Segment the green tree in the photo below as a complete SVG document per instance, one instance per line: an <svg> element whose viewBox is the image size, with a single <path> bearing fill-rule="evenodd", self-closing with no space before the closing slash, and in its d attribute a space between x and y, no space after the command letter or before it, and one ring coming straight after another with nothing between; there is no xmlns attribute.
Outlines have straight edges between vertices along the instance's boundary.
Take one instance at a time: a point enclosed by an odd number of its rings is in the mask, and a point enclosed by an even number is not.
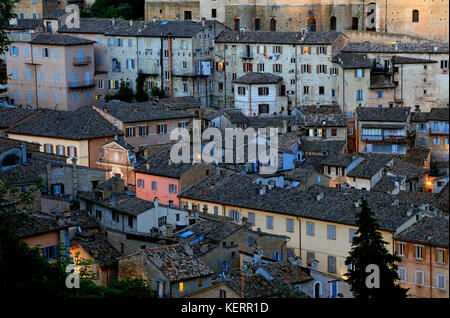
<svg viewBox="0 0 450 318"><path fill-rule="evenodd" d="M154 86L153 88L152 86L151 92L151 96L154 97L164 98L165 96L165 94L164 90L163 90L156 86Z"/></svg>
<svg viewBox="0 0 450 318"><path fill-rule="evenodd" d="M3 25L9 22L10 19L16 17L16 14L12 12L15 6L20 0L0 0L0 25ZM8 37L8 33L0 29L0 55L4 53L8 50L8 47L11 43Z"/></svg>
<svg viewBox="0 0 450 318"><path fill-rule="evenodd" d="M145 83L145 75L144 75L141 73L139 73L136 80L136 93L135 98L137 102L141 102L148 101L149 97L147 92L144 87Z"/></svg>
<svg viewBox="0 0 450 318"><path fill-rule="evenodd" d="M129 20L131 19L136 20L144 20L144 10L145 0L96 0L94 4L90 8L88 11L82 11L81 17L115 18L119 18Z"/></svg>
<svg viewBox="0 0 450 318"><path fill-rule="evenodd" d="M106 102L110 100L114 99L126 102L132 102L134 98L134 93L130 86L130 83L126 81L122 81L121 80L119 89L115 94L109 95L109 94L105 96L105 100Z"/></svg>
<svg viewBox="0 0 450 318"><path fill-rule="evenodd" d="M352 269L345 275L355 298L405 298L407 294L408 289L401 288L396 281L398 278L396 262L402 260L396 255L391 255L385 246L389 243L383 241L381 233L377 231L378 223L373 212L365 199L361 199L361 208L360 212L356 214L356 222L358 229L352 243L352 248L345 262L346 265L351 265ZM370 288L366 285L366 281L371 272L366 272L366 267L372 264L378 265L379 271L379 288Z"/></svg>

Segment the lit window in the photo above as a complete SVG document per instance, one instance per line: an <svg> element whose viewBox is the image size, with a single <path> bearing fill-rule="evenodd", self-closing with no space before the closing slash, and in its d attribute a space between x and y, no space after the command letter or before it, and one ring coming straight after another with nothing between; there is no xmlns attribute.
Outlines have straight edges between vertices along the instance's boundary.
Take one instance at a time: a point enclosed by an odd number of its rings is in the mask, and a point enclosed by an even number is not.
<svg viewBox="0 0 450 318"><path fill-rule="evenodd" d="M184 284L185 283L181 282L179 284L179 292L183 292L184 290Z"/></svg>

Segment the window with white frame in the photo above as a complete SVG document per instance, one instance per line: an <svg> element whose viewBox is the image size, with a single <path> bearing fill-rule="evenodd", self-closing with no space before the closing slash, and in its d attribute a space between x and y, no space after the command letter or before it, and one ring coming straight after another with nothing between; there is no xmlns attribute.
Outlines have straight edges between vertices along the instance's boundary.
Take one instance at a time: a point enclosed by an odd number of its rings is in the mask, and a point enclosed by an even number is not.
<svg viewBox="0 0 450 318"><path fill-rule="evenodd" d="M139 179L138 178L137 183L138 188L144 188L144 181L143 179Z"/></svg>
<svg viewBox="0 0 450 318"><path fill-rule="evenodd" d="M177 193L177 186L174 184L169 184L169 193Z"/></svg>
<svg viewBox="0 0 450 318"><path fill-rule="evenodd" d="M415 245L415 258L418 259L422 259L423 247L422 245Z"/></svg>
<svg viewBox="0 0 450 318"><path fill-rule="evenodd" d="M240 220L240 212L235 210L229 210L229 217L235 222L239 222Z"/></svg>
<svg viewBox="0 0 450 318"><path fill-rule="evenodd" d="M445 262L445 250L443 249L437 248L436 252L437 254L437 262L441 264L444 264Z"/></svg>
<svg viewBox="0 0 450 318"><path fill-rule="evenodd" d="M440 289L446 289L446 275L444 274L437 274L436 276L437 288Z"/></svg>
<svg viewBox="0 0 450 318"><path fill-rule="evenodd" d="M406 244L402 242L399 242L398 245L398 255L401 256L405 256L405 248Z"/></svg>
<svg viewBox="0 0 450 318"><path fill-rule="evenodd" d="M424 285L424 271L416 270L415 273L415 284L422 285Z"/></svg>
<svg viewBox="0 0 450 318"><path fill-rule="evenodd" d="M400 281L406 281L406 268L404 267L398 267L398 276Z"/></svg>

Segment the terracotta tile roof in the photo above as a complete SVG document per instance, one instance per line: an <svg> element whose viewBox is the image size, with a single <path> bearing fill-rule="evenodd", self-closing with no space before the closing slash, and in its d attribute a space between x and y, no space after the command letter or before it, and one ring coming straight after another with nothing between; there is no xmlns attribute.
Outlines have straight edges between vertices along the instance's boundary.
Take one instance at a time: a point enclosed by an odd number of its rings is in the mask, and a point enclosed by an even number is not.
<svg viewBox="0 0 450 318"><path fill-rule="evenodd" d="M348 167L352 162L358 158L358 156L350 154L344 154L338 153L340 154L332 154L328 156L327 156L323 159L322 164L325 165L340 167Z"/></svg>
<svg viewBox="0 0 450 318"><path fill-rule="evenodd" d="M449 121L449 109L448 107L446 108L432 108L430 111L429 116L429 120L432 121Z"/></svg>
<svg viewBox="0 0 450 318"><path fill-rule="evenodd" d="M252 84L266 84L277 83L283 80L282 76L280 76L270 73L260 73L254 72L256 73L250 73L233 80L233 83Z"/></svg>
<svg viewBox="0 0 450 318"><path fill-rule="evenodd" d="M113 27L112 23L112 19L106 18L80 18L80 28L69 28L65 25L59 28L58 31L60 33L84 33L103 34L109 29Z"/></svg>
<svg viewBox="0 0 450 318"><path fill-rule="evenodd" d="M358 178L371 179L376 174L390 163L394 159L390 156L380 155L372 155L365 157L365 159L349 172L347 174L348 177L354 177Z"/></svg>
<svg viewBox="0 0 450 318"><path fill-rule="evenodd" d="M10 128L14 125L38 112L37 110L33 109L12 108L8 107L1 107L0 105L0 128L4 129L5 128Z"/></svg>
<svg viewBox="0 0 450 318"><path fill-rule="evenodd" d="M437 61L429 59L415 58L416 57L399 56L395 55L392 59L393 64L414 64L433 63L437 63Z"/></svg>
<svg viewBox="0 0 450 318"><path fill-rule="evenodd" d="M266 263L261 266L269 275L276 279L280 279L287 283L292 284L297 284L306 282L313 279L304 271L298 266L286 261L282 261L284 262Z"/></svg>
<svg viewBox="0 0 450 318"><path fill-rule="evenodd" d="M224 109L223 112L224 115L229 119L231 123L236 124L244 124L248 123L248 117L243 114L240 109Z"/></svg>
<svg viewBox="0 0 450 318"><path fill-rule="evenodd" d="M394 238L398 240L404 240L421 243L428 245L447 247L448 249L449 243L449 221L443 218L431 217L426 216L415 223L401 232L395 235Z"/></svg>
<svg viewBox="0 0 450 318"><path fill-rule="evenodd" d="M428 122L429 118L429 112L412 112L411 114L410 121L413 122Z"/></svg>
<svg viewBox="0 0 450 318"><path fill-rule="evenodd" d="M17 19L17 24L10 24L9 21L8 21L0 27L1 29L12 30L21 30L34 29L39 26L44 26L44 24L43 19Z"/></svg>
<svg viewBox="0 0 450 318"><path fill-rule="evenodd" d="M95 41L90 40L77 37L54 33L41 32L32 37L32 39L30 43L34 44L57 45L67 46L76 45L84 45L96 43Z"/></svg>
<svg viewBox="0 0 450 318"><path fill-rule="evenodd" d="M393 174L405 176L408 180L420 177L421 176L428 172L428 170L421 167L408 162L404 160L398 158L394 158L394 162L392 166L387 170Z"/></svg>
<svg viewBox="0 0 450 318"><path fill-rule="evenodd" d="M376 183L374 187L372 187L370 191L376 191L386 193L392 193L392 192L396 187L395 182L400 180L398 178L394 176L389 176L385 175Z"/></svg>
<svg viewBox="0 0 450 318"><path fill-rule="evenodd" d="M96 111L88 107L82 107L72 112L68 111L62 111L46 109L39 114L25 121L9 131L10 133L28 135L51 137L60 139L83 140L95 138L120 136L124 134L105 119Z"/></svg>
<svg viewBox="0 0 450 318"><path fill-rule="evenodd" d="M332 57L332 62L339 64L341 68L348 69L371 68L373 65L373 60L368 58L366 54L356 53L346 53L340 52L338 53Z"/></svg>
<svg viewBox="0 0 450 318"><path fill-rule="evenodd" d="M332 44L339 36L342 33L336 32L308 32L305 39L302 41L300 32L290 32L268 31L248 31L244 32L236 31L223 31L220 35L216 37L216 43L259 43L282 44L306 44L317 45L321 44L326 45Z"/></svg>
<svg viewBox="0 0 450 318"><path fill-rule="evenodd" d="M357 110L358 121L365 121L388 122L406 122L408 118L410 111L410 107L396 107L390 108L382 107L384 108L372 107L359 107Z"/></svg>
<svg viewBox="0 0 450 318"><path fill-rule="evenodd" d="M170 178L179 178L183 175L188 171L196 166L198 164L190 163L180 163L176 164L170 161L170 148L162 151L152 155L146 162L139 166L134 169L136 173L137 172L146 174L162 176ZM148 169L146 168L148 163Z"/></svg>
<svg viewBox="0 0 450 318"><path fill-rule="evenodd" d="M244 298L262 298L275 297L280 295L281 291L277 284L267 280L264 276L260 275L246 275L244 282ZM231 288L234 292L240 296L242 295L242 280L240 275L235 275L231 276L228 276L223 282L227 287Z"/></svg>
<svg viewBox="0 0 450 318"><path fill-rule="evenodd" d="M385 74L371 73L370 76L370 87L371 89L384 88L395 88L395 86L391 80L390 76L389 74Z"/></svg>
<svg viewBox="0 0 450 318"><path fill-rule="evenodd" d="M278 137L278 152L291 153L293 153L294 150L297 145L299 145L300 141L300 132L298 131L292 131L292 132L281 134Z"/></svg>
<svg viewBox="0 0 450 318"><path fill-rule="evenodd" d="M300 149L305 152L314 152L314 153L318 152L322 153L324 152L328 154L339 153L341 153L347 141L343 140L302 140L302 143Z"/></svg>
<svg viewBox="0 0 450 318"><path fill-rule="evenodd" d="M296 168L285 172L284 179L288 180L297 181L301 183L305 182L308 178L317 173L316 171L299 168Z"/></svg>
<svg viewBox="0 0 450 318"><path fill-rule="evenodd" d="M24 213L19 213L12 215L8 216L8 222L14 225L15 228L14 233L17 237L21 238L28 237L50 232L59 231L66 228L70 227L74 225L72 222L60 220L56 217L46 213L36 212L28 215Z"/></svg>
<svg viewBox="0 0 450 318"><path fill-rule="evenodd" d="M448 43L433 41L407 42L402 42L398 43L398 49L396 49L396 44L373 42L366 41L364 42L350 42L340 51L345 52L355 52L366 53L432 53L436 54L447 53L449 52L449 45Z"/></svg>
<svg viewBox="0 0 450 318"><path fill-rule="evenodd" d="M413 149L409 151L406 155L405 160L406 161L420 167L424 166L427 159L430 155L431 151L430 149L424 149L416 148L418 149Z"/></svg>
<svg viewBox="0 0 450 318"><path fill-rule="evenodd" d="M81 233L77 232L75 237L72 241L79 244L94 260L98 265L102 267L106 266L107 267L117 265L118 261L117 259L124 255L117 251L107 239L106 235L97 232L93 232Z"/></svg>
<svg viewBox="0 0 450 318"><path fill-rule="evenodd" d="M152 102L128 103L117 100L113 100L100 104L94 104L94 106L101 110L105 111L112 116L125 123L140 122L168 119L178 119L185 118L189 119L194 117L192 114L171 110L161 105Z"/></svg>
<svg viewBox="0 0 450 318"><path fill-rule="evenodd" d="M154 208L154 202L141 199L137 198L133 195L130 195L126 193L116 193L116 203L115 205L111 202L109 198L105 199L98 198L93 191L78 191L78 197L86 201L92 202L100 205L112 210L117 211L132 216L136 216L149 210Z"/></svg>
<svg viewBox="0 0 450 318"><path fill-rule="evenodd" d="M187 254L182 245L178 244L174 245L165 246L142 250L138 253L140 253L158 267L162 274L168 278L170 282L175 282L188 280L211 275L215 273L208 267L208 265L198 258ZM158 260L159 258L162 262L161 266L158 266Z"/></svg>
<svg viewBox="0 0 450 318"><path fill-rule="evenodd" d="M221 176L211 176L189 187L180 194L180 198L186 198L229 205L243 208L260 210L327 221L355 225L355 215L359 208L355 207L355 203L362 197L367 199L377 218L381 229L393 231L401 224L408 219L407 212L411 207L411 203L418 204L427 203L431 206L436 205L434 196L410 198L416 194L391 195L355 189L349 189L338 191L332 188L313 186L308 192L296 189L275 188L271 190L267 190L265 194L260 194L261 185L254 183L257 177L237 174L225 177ZM320 192L324 194L322 200L317 200L317 196ZM397 198L399 202L396 206L392 204Z"/></svg>

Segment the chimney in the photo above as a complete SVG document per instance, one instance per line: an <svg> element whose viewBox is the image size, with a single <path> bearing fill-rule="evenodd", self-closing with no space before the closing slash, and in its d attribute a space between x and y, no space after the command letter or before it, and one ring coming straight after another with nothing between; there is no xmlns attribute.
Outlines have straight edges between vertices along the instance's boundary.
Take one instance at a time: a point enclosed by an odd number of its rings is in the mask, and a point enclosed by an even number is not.
<svg viewBox="0 0 450 318"><path fill-rule="evenodd" d="M174 207L173 200L169 200L169 207L172 208Z"/></svg>
<svg viewBox="0 0 450 318"><path fill-rule="evenodd" d="M318 194L317 197L317 201L320 201L324 196L324 195L322 192Z"/></svg>
<svg viewBox="0 0 450 318"><path fill-rule="evenodd" d="M26 146L25 142L22 142L21 145L21 162L22 164L26 162L27 161L27 157Z"/></svg>
<svg viewBox="0 0 450 318"><path fill-rule="evenodd" d="M155 210L154 215L154 227L157 227L158 226L159 210L159 199L156 197L155 196L154 203Z"/></svg>
<svg viewBox="0 0 450 318"><path fill-rule="evenodd" d="M180 14L176 14L176 21L180 21Z"/></svg>
<svg viewBox="0 0 450 318"><path fill-rule="evenodd" d="M313 260L311 264L311 269L313 270L317 270L318 266L318 262L317 260Z"/></svg>
<svg viewBox="0 0 450 318"><path fill-rule="evenodd" d="M155 15L153 18L153 23L157 23L157 18Z"/></svg>
<svg viewBox="0 0 450 318"><path fill-rule="evenodd" d="M133 26L133 20L130 20L129 22L130 26Z"/></svg>
<svg viewBox="0 0 450 318"><path fill-rule="evenodd" d="M264 195L266 192L266 186L264 186L259 190L259 194L261 195Z"/></svg>
<svg viewBox="0 0 450 318"><path fill-rule="evenodd" d="M201 24L202 22L202 27L205 27L206 23L206 18L204 17L202 17Z"/></svg>
<svg viewBox="0 0 450 318"><path fill-rule="evenodd" d="M114 27L116 22L114 16L111 20L111 23Z"/></svg>
<svg viewBox="0 0 450 318"><path fill-rule="evenodd" d="M193 254L193 250L191 246L189 245L185 245L184 248L185 253L189 255L190 256L194 255Z"/></svg>
<svg viewBox="0 0 450 318"><path fill-rule="evenodd" d="M114 207L118 206L117 205L117 201L116 194L115 192L112 192L110 196L109 201L110 205L112 205Z"/></svg>
<svg viewBox="0 0 450 318"><path fill-rule="evenodd" d="M146 170L149 170L150 169L150 165L147 161L146 166Z"/></svg>
<svg viewBox="0 0 450 318"><path fill-rule="evenodd" d="M77 162L77 158L73 157L75 158L72 158L72 192L73 200L76 200L78 192L78 177Z"/></svg>

